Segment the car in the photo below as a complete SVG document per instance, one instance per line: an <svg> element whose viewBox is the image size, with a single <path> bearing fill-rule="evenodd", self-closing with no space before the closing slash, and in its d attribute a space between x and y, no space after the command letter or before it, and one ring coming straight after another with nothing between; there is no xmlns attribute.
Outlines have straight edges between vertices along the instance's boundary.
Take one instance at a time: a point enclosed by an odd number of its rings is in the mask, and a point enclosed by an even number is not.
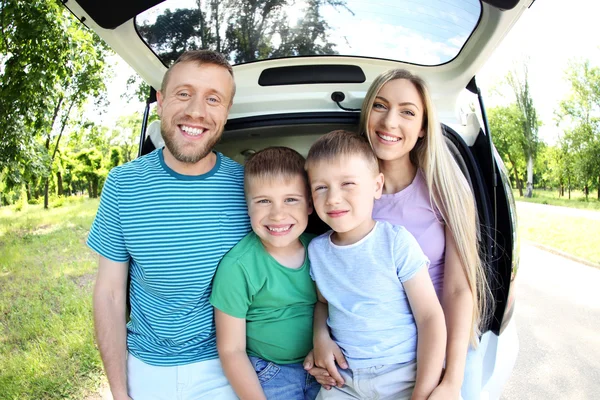
<svg viewBox="0 0 600 400"><path fill-rule="evenodd" d="M150 87L140 139L140 156L159 146L146 128L149 111L168 65L186 49L209 48L225 53L232 63L237 85L236 96L218 150L241 163L258 149L274 145L289 146L306 155L311 143L322 134L335 129L356 130L362 101L370 84L378 74L391 68L405 68L422 77L428 82L443 128L447 143L473 190L481 228L480 244L487 267L487 278L493 293L494 315L482 329L481 345L485 348L481 399L498 399L512 371L518 352L518 336L513 312L515 305L515 281L519 265L519 243L515 205L507 172L493 144L481 92L477 85L477 73L509 30L531 4L533 0L429 0L418 2L407 0L369 1L348 0L264 1L131 0L127 2L114 1L68 0L64 4L81 22L93 30L140 75Z"/></svg>

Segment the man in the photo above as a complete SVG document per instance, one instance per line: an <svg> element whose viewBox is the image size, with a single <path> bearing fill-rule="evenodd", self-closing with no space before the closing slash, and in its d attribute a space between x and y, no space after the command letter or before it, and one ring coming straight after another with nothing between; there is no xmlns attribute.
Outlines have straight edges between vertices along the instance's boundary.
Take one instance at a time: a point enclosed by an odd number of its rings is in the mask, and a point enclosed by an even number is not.
<svg viewBox="0 0 600 400"><path fill-rule="evenodd" d="M250 230L244 198L242 167L223 155L212 151L222 134L235 91L232 68L222 55L209 51L191 51L183 54L165 74L157 99L165 147L112 170L104 186L100 205L88 239L88 245L101 255L93 300L96 334L101 355L114 399L236 399L222 371L216 349L212 307L209 302L212 279L220 258ZM126 324L127 275L131 277L130 292L130 321Z"/></svg>

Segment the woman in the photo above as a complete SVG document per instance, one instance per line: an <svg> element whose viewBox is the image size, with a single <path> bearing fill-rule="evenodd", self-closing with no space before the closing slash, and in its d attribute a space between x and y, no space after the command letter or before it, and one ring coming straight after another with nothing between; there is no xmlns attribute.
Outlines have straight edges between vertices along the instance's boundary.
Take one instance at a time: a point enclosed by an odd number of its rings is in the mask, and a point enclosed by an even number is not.
<svg viewBox="0 0 600 400"><path fill-rule="evenodd" d="M473 195L467 182L446 146L428 89L422 79L405 70L397 69L385 72L376 78L366 95L361 112L360 132L366 135L380 162L380 167L385 176L384 195L375 203L374 218L405 226L416 238L431 262L429 272L443 307L448 331L445 372L442 380L429 399L458 399L462 396L465 400L478 399L481 388L481 366L477 349L480 323L486 318L488 289L478 248L478 225ZM316 343L316 365L323 365L327 363L322 354L332 357L331 349L331 343ZM323 384L331 384L322 369L313 368L310 372ZM470 360L467 366L467 351Z"/></svg>

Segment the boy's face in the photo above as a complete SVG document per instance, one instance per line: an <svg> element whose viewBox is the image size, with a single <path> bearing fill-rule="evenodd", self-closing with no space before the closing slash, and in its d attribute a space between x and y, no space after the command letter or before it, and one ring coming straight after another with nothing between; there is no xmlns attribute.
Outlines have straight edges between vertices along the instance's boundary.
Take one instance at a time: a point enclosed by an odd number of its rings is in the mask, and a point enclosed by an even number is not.
<svg viewBox="0 0 600 400"><path fill-rule="evenodd" d="M248 212L253 230L258 236L267 250L280 250L288 246L297 245L298 238L305 231L308 221L308 215L313 211L306 189L306 184L303 177L298 175L293 177L281 177L266 178L251 177L247 183L247 195Z"/></svg>
<svg viewBox="0 0 600 400"><path fill-rule="evenodd" d="M337 233L349 238L354 237L363 238L372 228L372 212L374 200L381 197L383 185L383 174L374 172L365 159L359 155L337 157L335 160L318 162L310 167L308 172L314 207L319 217Z"/></svg>

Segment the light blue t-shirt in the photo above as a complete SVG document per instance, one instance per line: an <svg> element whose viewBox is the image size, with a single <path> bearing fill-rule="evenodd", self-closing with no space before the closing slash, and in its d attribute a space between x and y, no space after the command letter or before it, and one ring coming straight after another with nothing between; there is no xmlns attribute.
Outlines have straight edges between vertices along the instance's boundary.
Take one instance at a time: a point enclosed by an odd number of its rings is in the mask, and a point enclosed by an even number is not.
<svg viewBox="0 0 600 400"><path fill-rule="evenodd" d="M378 220L372 231L357 243L345 246L335 245L330 238L332 230L311 241L308 250L311 266L311 275L321 293L328 302L329 317L328 322L333 338L342 350L351 368L366 368L378 365L387 365L409 362L416 359L417 341L417 328L402 282L409 280L423 267L428 267L429 261L414 238L405 228Z"/></svg>
<svg viewBox="0 0 600 400"><path fill-rule="evenodd" d="M244 193L242 166L219 153L214 167L208 173L198 176L179 175L165 164L161 148L145 156L113 169L104 185L100 205L88 238L88 246L103 256L116 262L129 262L131 318L127 326L127 348L134 356L151 365L164 366L181 365L217 358L213 308L209 302L214 274L220 260L236 243L246 235L250 228Z"/></svg>

